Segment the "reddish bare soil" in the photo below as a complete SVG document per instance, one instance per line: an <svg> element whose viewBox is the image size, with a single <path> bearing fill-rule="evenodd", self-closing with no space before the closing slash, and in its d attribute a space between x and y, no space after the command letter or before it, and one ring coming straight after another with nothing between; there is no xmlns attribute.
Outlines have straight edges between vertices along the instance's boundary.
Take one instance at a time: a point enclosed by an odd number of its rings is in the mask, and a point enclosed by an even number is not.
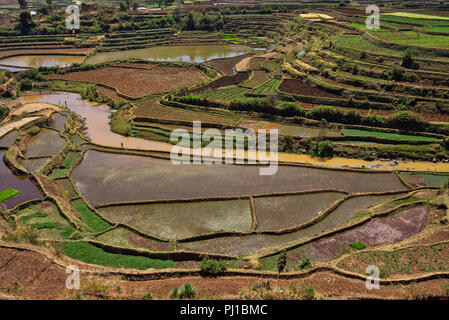
<svg viewBox="0 0 449 320"><path fill-rule="evenodd" d="M426 207L420 207L403 211L395 215L388 217L375 219L358 228L336 236L318 241L298 250L293 254L289 255L289 262L296 264L302 259L307 257L315 261L329 261L333 259L345 249L350 249L349 244L360 241L368 247L376 246L378 245L395 243L407 238L421 231L424 227L427 211Z"/></svg>
<svg viewBox="0 0 449 320"><path fill-rule="evenodd" d="M322 97L331 98L337 98L342 99L342 97L322 90L309 84L308 84L296 79L284 79L281 83L279 87L280 91L292 94L308 96Z"/></svg>
<svg viewBox="0 0 449 320"><path fill-rule="evenodd" d="M165 66L158 66L150 70L127 68L106 67L101 69L69 73L64 75L54 75L49 78L56 79L82 81L105 84L116 88L122 93L131 97L135 98L151 94L156 94L171 91L186 86L191 86L201 81L204 81L208 78L202 73L195 69L189 68Z"/></svg>
<svg viewBox="0 0 449 320"><path fill-rule="evenodd" d="M52 263L41 255L36 253L11 249L0 248L0 284L1 292L8 295L18 296L19 298L44 299L55 299L59 297L65 288L65 282L66 278L64 270Z"/></svg>

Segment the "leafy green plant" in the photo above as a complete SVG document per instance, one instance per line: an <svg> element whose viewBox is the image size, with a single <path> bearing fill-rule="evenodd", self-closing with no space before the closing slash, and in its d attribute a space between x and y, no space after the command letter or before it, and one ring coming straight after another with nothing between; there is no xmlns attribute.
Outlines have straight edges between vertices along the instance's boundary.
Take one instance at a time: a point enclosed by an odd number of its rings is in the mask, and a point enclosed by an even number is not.
<svg viewBox="0 0 449 320"><path fill-rule="evenodd" d="M153 299L153 294L150 292L146 292L145 294L144 292L143 299L148 300L153 300L154 298Z"/></svg>
<svg viewBox="0 0 449 320"><path fill-rule="evenodd" d="M298 265L300 269L304 269L308 268L312 266L312 263L310 259L309 258L305 258L300 261Z"/></svg>
<svg viewBox="0 0 449 320"><path fill-rule="evenodd" d="M366 245L365 245L359 241L357 242L351 243L350 245L351 247L356 249L358 250L362 250L366 248Z"/></svg>
<svg viewBox="0 0 449 320"><path fill-rule="evenodd" d="M203 258L203 259L200 264L200 268L203 273L211 275L216 275L224 272L227 268L226 262L223 260L219 260Z"/></svg>
<svg viewBox="0 0 449 320"><path fill-rule="evenodd" d="M183 285L178 289L178 298L183 299L189 299L194 298L197 294L198 293L196 288L193 284L189 283L187 283Z"/></svg>

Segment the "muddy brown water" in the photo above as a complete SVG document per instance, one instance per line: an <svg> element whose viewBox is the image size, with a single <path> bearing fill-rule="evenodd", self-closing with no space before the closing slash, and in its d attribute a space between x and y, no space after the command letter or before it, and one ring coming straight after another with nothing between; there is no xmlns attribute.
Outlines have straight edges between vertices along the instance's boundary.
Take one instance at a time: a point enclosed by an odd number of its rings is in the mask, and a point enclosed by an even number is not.
<svg viewBox="0 0 449 320"><path fill-rule="evenodd" d="M40 102L49 103L66 107L78 114L84 119L86 127L86 136L97 144L110 147L121 147L133 149L170 151L173 145L132 137L126 137L118 134L111 131L110 124L110 117L113 111L108 106L91 102L87 100L83 100L79 94L63 92L56 92L51 94L39 95L31 95L19 97L16 101L20 103L25 103Z"/></svg>
<svg viewBox="0 0 449 320"><path fill-rule="evenodd" d="M19 190L21 193L11 198L4 201L3 204L6 205L7 209L10 209L23 202L34 199L42 199L43 196L38 189L30 180L27 176L18 176L14 175L11 171L6 165L3 160L4 152L0 151L0 191L10 188Z"/></svg>
<svg viewBox="0 0 449 320"><path fill-rule="evenodd" d="M214 59L223 58L228 58L242 55L250 51L250 47L239 45L210 45L206 46L159 46L142 49L108 52L100 52L86 59L85 64L96 64L110 61L127 59L132 58L137 58L155 61L182 62L188 62L199 63Z"/></svg>
<svg viewBox="0 0 449 320"><path fill-rule="evenodd" d="M58 55L24 55L22 56L18 56L0 59L0 64L10 66L19 67L23 67L36 68L41 66L50 67L52 66L65 67L69 66L74 63L82 63L84 56Z"/></svg>

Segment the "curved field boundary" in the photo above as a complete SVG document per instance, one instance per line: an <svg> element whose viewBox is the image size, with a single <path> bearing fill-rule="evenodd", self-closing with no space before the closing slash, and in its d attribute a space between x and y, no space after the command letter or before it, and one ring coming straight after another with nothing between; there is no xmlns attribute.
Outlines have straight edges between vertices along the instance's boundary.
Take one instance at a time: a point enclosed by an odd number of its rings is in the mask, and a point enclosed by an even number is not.
<svg viewBox="0 0 449 320"><path fill-rule="evenodd" d="M155 269L143 270L137 270L108 267L84 263L67 257L63 259L56 256L47 249L23 244L13 244L0 241L0 248L15 249L15 250L33 252L42 256L61 268L65 269L69 265L76 263L81 266L80 271L86 275L111 276L119 276L125 280L136 281L158 280L176 277L204 276L200 269L165 269L159 270ZM323 272L329 272L346 278L364 281L369 277L334 267L331 263L331 265L318 265L304 271L286 272L279 274L273 271L264 271L239 269L227 270L220 275L226 277L239 276L244 276L261 278L284 279L299 279L306 278L316 273ZM449 272L434 272L425 274L393 279L379 279L380 285L403 284L407 284L427 281L435 279L449 279Z"/></svg>
<svg viewBox="0 0 449 320"><path fill-rule="evenodd" d="M412 189L414 188L404 179L404 178L396 169L394 172L402 184L403 183L407 188Z"/></svg>
<svg viewBox="0 0 449 320"><path fill-rule="evenodd" d="M421 140L415 139L417 140L404 139L386 138L364 135L346 135L344 136L330 137L326 137L326 140L329 140L337 142L358 141L377 143L384 144L393 144L400 145L398 144L417 145L428 145L438 143L440 142L437 140L424 140L426 139ZM317 138L313 136L312 140L316 140Z"/></svg>
<svg viewBox="0 0 449 320"><path fill-rule="evenodd" d="M373 219L380 217L384 217L397 212L401 210L421 205L426 203L426 201L416 201L418 202L402 204L395 207L379 213L375 213L361 220L326 231L314 236L308 237L295 241L275 247L261 250L248 256L247 259L258 259L273 256L279 253L284 250L292 250L304 245L341 233L355 228L365 224Z"/></svg>
<svg viewBox="0 0 449 320"><path fill-rule="evenodd" d="M344 128L351 129L356 129L370 131L376 131L388 133L393 133L406 135L421 136L434 138L438 139L442 139L446 136L445 135L436 133L424 132L411 131L398 129L381 127L372 127L361 125L346 124L345 123Z"/></svg>
<svg viewBox="0 0 449 320"><path fill-rule="evenodd" d="M132 120L136 125L145 124L145 122L172 125L191 126L193 125L193 121L187 121L172 119L161 119L153 117L136 117ZM204 128L215 128L224 130L227 129L232 129L239 128L241 127L230 125L225 125L217 123L207 122L201 122L201 127ZM244 129L246 128L242 128L240 129Z"/></svg>
<svg viewBox="0 0 449 320"><path fill-rule="evenodd" d="M53 183L52 179L42 176L37 175L35 174L31 174L36 180L40 187L44 192L45 195L55 203L62 216L68 220L71 225L75 227L76 230L79 230L83 224L79 219L76 211L68 200L52 195L47 189L42 181L43 179L47 179Z"/></svg>
<svg viewBox="0 0 449 320"><path fill-rule="evenodd" d="M231 255L203 253L199 252L182 250L170 251L154 251L135 248L116 246L111 245L100 241L87 239L89 240L60 240L55 242L84 242L89 243L108 252L126 255L142 256L150 258L159 259L169 259L175 261L184 261L188 260L201 261L205 257L220 259L233 260L237 258L237 257Z"/></svg>
<svg viewBox="0 0 449 320"><path fill-rule="evenodd" d="M149 150L145 151L138 149L127 149L125 150L120 148L108 147L103 146L90 142L89 142L84 145L94 146L89 150L96 150L102 152L114 154L126 154L140 156L149 157L157 159L170 160L169 152L159 151L153 151ZM376 174L386 173L390 173L394 170L377 170L358 168L334 167L325 167L306 163L283 161L279 160L279 166L297 167L310 168L322 170L329 170L345 172L354 172ZM237 166L260 166L260 164L238 164L234 163L228 165ZM223 158L223 160L230 160L232 160L228 158Z"/></svg>
<svg viewBox="0 0 449 320"><path fill-rule="evenodd" d="M167 203L183 203L196 202L219 201L234 200L249 199L252 197L266 197L283 196L306 195L304 194L333 192L345 194L349 194L349 192L341 190L335 189L318 189L314 190L304 190L288 192L278 192L259 194L251 194L235 196L204 197L190 198L167 199L149 200L128 201L122 202L116 202L100 204L94 207L98 209L101 208L121 206L138 205L158 204Z"/></svg>
<svg viewBox="0 0 449 320"><path fill-rule="evenodd" d="M176 240L179 243L191 242L222 237L243 236L247 236L257 234L276 235L281 235L295 232L309 227L319 222L325 218L343 203L352 198L371 195L373 196L401 194L405 192L403 191L378 192L370 193L357 193L349 194L337 200L319 213L316 217L309 220L303 223L290 227L277 230L270 230L256 231L256 229L251 228L251 232L224 231L210 232ZM141 231L138 231L139 233L157 240L165 242L170 241ZM252 209L253 219L253 228L255 220L257 223L257 212ZM312 191L305 191L298 194L304 194L317 193ZM126 225L130 229L139 230L137 228ZM247 199L253 199L252 195L244 198ZM101 214L97 212L98 215L103 218ZM110 220L104 218L105 222ZM336 192L327 190L326 192ZM270 195L261 195L265 197ZM110 222L110 224L114 224L114 222ZM124 225L122 222L118 224ZM283 194L285 197L287 194Z"/></svg>
<svg viewBox="0 0 449 320"><path fill-rule="evenodd" d="M449 272L440 271L436 271L429 274L414 275L408 276L399 276L392 279L380 279L380 282L384 281L385 284L394 283L399 283L418 282L431 279L437 279L443 276L444 278L449 277ZM367 253L372 252L392 252L405 250L417 248L423 248L430 247L441 244L448 244L449 240L432 243L420 245L413 245L401 247L389 250L372 248L366 249L361 252ZM338 266L339 263L347 258L357 254L358 253L349 253L351 254L346 254L334 260L330 263L331 267L338 272L342 272L350 276L359 277L364 277L364 275L344 269Z"/></svg>
<svg viewBox="0 0 449 320"><path fill-rule="evenodd" d="M422 51L426 52L440 55L448 57L449 55L449 49L428 47L422 46L412 45L408 45L400 44L388 41L381 39L378 38L369 32L364 32L362 36L364 39L376 45L377 45L388 48L392 48L398 50L404 50L410 48L415 48Z"/></svg>
<svg viewBox="0 0 449 320"><path fill-rule="evenodd" d="M157 66L163 66L182 67L197 70L207 77L208 80L195 84L188 88L179 88L178 90L162 93L160 94L174 94L178 92L192 90L198 87L204 86L220 77L220 73L211 67L191 63L173 62L148 61L137 59L129 59L125 60L118 60L94 65L94 69L91 70L101 69L107 67L114 67L115 64L120 63L138 63L155 64ZM106 88L112 90L120 97L127 100L132 101L152 96L154 95L154 93L136 97L132 97L124 93L120 92L118 88L107 84L89 81L75 80L66 80L61 77L60 79L56 73L54 80L59 80L78 83L86 83ZM79 67L68 67L67 73L87 71ZM214 77L207 73L211 70L214 75ZM150 72L153 69L145 69ZM142 68L134 68L138 70ZM132 66L127 68L132 69Z"/></svg>

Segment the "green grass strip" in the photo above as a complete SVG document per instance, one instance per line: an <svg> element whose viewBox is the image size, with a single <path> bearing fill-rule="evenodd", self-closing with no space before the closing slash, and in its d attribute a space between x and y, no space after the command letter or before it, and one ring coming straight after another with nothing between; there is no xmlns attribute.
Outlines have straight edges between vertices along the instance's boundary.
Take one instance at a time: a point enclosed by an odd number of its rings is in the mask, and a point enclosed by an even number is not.
<svg viewBox="0 0 449 320"><path fill-rule="evenodd" d="M88 208L88 207L84 202L83 200L79 199L72 201L72 203L76 210L81 214L83 221L85 221L88 226L95 232L100 232L105 230L111 227L112 226L102 219Z"/></svg>
<svg viewBox="0 0 449 320"><path fill-rule="evenodd" d="M74 259L82 261L86 263L115 267L133 268L134 269L145 270L149 268L153 268L158 269L175 267L175 262L171 260L152 259L147 257L126 255L105 252L105 251L89 243L81 242L65 242L61 244L63 250L66 255Z"/></svg>
<svg viewBox="0 0 449 320"><path fill-rule="evenodd" d="M21 193L19 190L13 189L7 189L1 192L0 193L0 202L2 202L12 197Z"/></svg>
<svg viewBox="0 0 449 320"><path fill-rule="evenodd" d="M353 129L345 129L344 131L346 136L369 136L376 137L393 139L414 140L421 140L438 141L438 139L433 137L420 136L391 133L376 131L372 131Z"/></svg>

